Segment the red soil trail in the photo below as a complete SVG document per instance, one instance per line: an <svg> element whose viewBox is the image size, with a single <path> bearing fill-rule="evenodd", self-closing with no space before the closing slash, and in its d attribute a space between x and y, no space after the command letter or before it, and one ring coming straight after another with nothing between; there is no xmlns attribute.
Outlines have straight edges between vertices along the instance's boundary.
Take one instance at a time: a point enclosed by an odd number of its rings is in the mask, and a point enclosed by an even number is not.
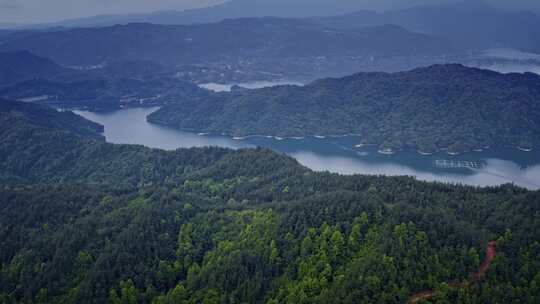
<svg viewBox="0 0 540 304"><path fill-rule="evenodd" d="M452 288L467 288L475 283L479 282L484 278L486 273L491 265L497 254L495 241L489 241L486 251L486 258L480 266L477 272L472 275L472 279L468 281L460 283L452 283L448 285ZM435 295L434 291L428 290L416 294L411 296L408 302L410 304L416 304L420 302L420 301L432 299Z"/></svg>
<svg viewBox="0 0 540 304"><path fill-rule="evenodd" d="M486 257L484 261L481 265L478 272L474 275L474 281L478 281L482 280L490 266L496 256L496 242L494 241L490 241L487 248L486 253Z"/></svg>

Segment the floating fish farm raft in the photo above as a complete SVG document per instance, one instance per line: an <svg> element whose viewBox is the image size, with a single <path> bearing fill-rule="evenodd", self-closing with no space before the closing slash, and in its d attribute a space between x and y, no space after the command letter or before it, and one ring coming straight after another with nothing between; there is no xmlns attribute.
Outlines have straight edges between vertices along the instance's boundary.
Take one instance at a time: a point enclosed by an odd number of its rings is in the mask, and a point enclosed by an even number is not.
<svg viewBox="0 0 540 304"><path fill-rule="evenodd" d="M433 165L437 168L446 169L463 169L461 168L470 169L481 169L485 167L485 163L481 162L473 161L451 160L435 160Z"/></svg>

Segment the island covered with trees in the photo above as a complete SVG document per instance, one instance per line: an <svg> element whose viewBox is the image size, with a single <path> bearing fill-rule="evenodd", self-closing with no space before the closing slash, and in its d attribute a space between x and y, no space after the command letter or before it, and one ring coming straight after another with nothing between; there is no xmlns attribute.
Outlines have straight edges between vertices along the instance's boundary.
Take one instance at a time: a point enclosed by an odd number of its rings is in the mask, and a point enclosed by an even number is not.
<svg viewBox="0 0 540 304"><path fill-rule="evenodd" d="M361 73L338 79L329 78L316 81L305 86L283 86L253 90L236 90L231 93L217 94L202 98L184 99L166 106L148 117L148 121L188 131L224 134L239 137L254 135L268 135L280 137L319 136L356 134L362 137L362 144L375 144L380 146L381 150L394 151L413 149L428 153L446 150L452 153L466 152L496 146L514 146L529 151L540 144L540 76L531 73L517 74L505 74L453 64L416 69L408 72L390 73Z"/></svg>
<svg viewBox="0 0 540 304"><path fill-rule="evenodd" d="M72 114L16 102L0 101L0 303L389 303L404 303L423 290L434 290L433 303L537 303L540 299L540 194L510 185L486 188L420 182L408 177L344 176L310 171L291 158L265 149L232 150L216 148L181 149L174 151L162 151L138 146L108 144L99 135L100 127ZM497 253L482 280L471 280L485 258L487 244L497 246ZM33 115L40 110L47 120Z"/></svg>

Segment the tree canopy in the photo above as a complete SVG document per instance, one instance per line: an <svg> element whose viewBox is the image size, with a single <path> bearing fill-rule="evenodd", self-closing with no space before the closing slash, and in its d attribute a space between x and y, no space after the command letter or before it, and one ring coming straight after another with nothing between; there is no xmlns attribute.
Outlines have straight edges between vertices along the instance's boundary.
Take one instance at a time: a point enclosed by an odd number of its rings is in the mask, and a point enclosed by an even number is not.
<svg viewBox="0 0 540 304"><path fill-rule="evenodd" d="M491 188L480 188L421 182L405 177L343 176L327 173L315 173L299 165L295 160L265 149L231 150L214 148L184 149L168 152L127 145L112 145L91 136L79 135L65 124L59 125L65 113L56 112L46 121L29 120L26 109L0 112L0 162L2 183L0 197L0 303L394 303L404 303L415 293L428 289L435 290L437 303L536 303L540 296L540 219L540 194L509 185ZM446 283L469 280L483 260L487 243L492 240L497 242L497 255L484 279L468 288L452 288Z"/></svg>

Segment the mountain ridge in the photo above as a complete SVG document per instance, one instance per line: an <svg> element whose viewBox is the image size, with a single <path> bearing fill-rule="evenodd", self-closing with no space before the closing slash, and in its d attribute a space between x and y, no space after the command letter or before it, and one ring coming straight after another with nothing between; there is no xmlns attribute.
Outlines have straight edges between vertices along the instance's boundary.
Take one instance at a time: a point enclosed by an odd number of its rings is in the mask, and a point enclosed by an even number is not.
<svg viewBox="0 0 540 304"><path fill-rule="evenodd" d="M148 116L148 121L194 132L226 133L232 136L266 135L286 137L360 134L364 144L378 144L382 150L398 151L402 149L416 149L426 152L445 150L452 152L463 152L498 145L505 145L529 148L540 144L540 76L532 73L518 74L501 74L496 72L468 67L458 64L448 64L416 69L408 72L390 73L359 73L351 76L318 80L303 87L287 86L227 93L201 100L186 101L169 105Z"/></svg>
<svg viewBox="0 0 540 304"><path fill-rule="evenodd" d="M389 32L377 31L388 27L384 26L357 30L331 30L316 24L298 19L268 18L257 18L227 19L218 23L195 25L159 25L136 23L100 28L86 28L49 32L39 32L5 41L0 47L0 51L28 50L37 55L46 57L65 65L97 65L107 61L126 60L149 60L168 65L191 64L199 62L250 60L290 57L343 56L401 56L442 55L452 51L454 47L443 40L405 30ZM370 33L387 34L383 37ZM398 46L390 41L401 41Z"/></svg>
<svg viewBox="0 0 540 304"><path fill-rule="evenodd" d="M110 14L71 19L45 24L29 25L25 27L36 27L40 28L53 27L92 27L109 26L117 24L126 24L136 22L172 25L181 25L196 24L220 22L225 19L253 17L265 17L269 16L280 17L300 17L341 14L353 11L360 8L361 4L354 0L339 0L340 5L335 5L336 0L331 1L327 0L297 0L293 1L279 0L268 1L252 0L233 0L207 7L182 10L165 10L148 13L129 14L125 15L119 14Z"/></svg>
<svg viewBox="0 0 540 304"><path fill-rule="evenodd" d="M465 48L482 49L501 47L513 48L525 51L540 53L540 43L534 38L540 36L540 15L532 12L520 11L509 11L496 8L483 1L465 1L443 5L425 5L412 7L407 9L382 12L377 12L364 10L340 16L322 17L309 18L319 24L336 28L359 28L367 26L372 26L390 23L398 25L413 31L434 35L452 42Z"/></svg>
<svg viewBox="0 0 540 304"><path fill-rule="evenodd" d="M18 82L65 73L67 73L69 70L56 64L56 63L49 59L43 57L37 56L26 50L19 50L21 51L0 52L0 88L3 86L12 85Z"/></svg>

